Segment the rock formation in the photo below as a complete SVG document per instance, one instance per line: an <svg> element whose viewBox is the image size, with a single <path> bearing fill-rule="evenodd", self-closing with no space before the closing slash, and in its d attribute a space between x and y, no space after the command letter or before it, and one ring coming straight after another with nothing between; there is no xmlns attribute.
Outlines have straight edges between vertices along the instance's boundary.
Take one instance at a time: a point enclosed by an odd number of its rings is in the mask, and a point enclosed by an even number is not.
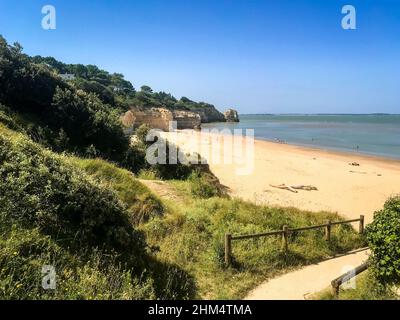
<svg viewBox="0 0 400 320"><path fill-rule="evenodd" d="M239 118L238 113L236 110L232 109L229 109L224 112L224 115L226 122L239 122Z"/></svg>
<svg viewBox="0 0 400 320"><path fill-rule="evenodd" d="M180 111L173 111L173 118L177 123L177 129L200 129L201 125L201 116L197 113L189 111L184 111L178 110Z"/></svg>
<svg viewBox="0 0 400 320"><path fill-rule="evenodd" d="M133 132L133 130L140 126L142 124L148 124L151 128L155 128L167 131L169 130L169 121L173 120L172 112L166 109L160 108L152 108L147 110L142 110L132 109L126 112L121 118L122 123L126 129L125 132L129 134Z"/></svg>
<svg viewBox="0 0 400 320"><path fill-rule="evenodd" d="M211 105L208 105L201 109L194 109L190 111L184 110L171 110L164 108L157 108L141 109L133 108L121 116L121 121L124 125L126 134L132 134L134 130L143 124L147 124L152 128L156 128L165 131L169 131L170 121L176 121L177 129L201 129L201 123L218 122L239 122L239 117L237 111L229 108L223 115Z"/></svg>
<svg viewBox="0 0 400 320"><path fill-rule="evenodd" d="M196 109L195 109L190 110L197 113L200 115L202 124L203 123L218 122L225 122L225 118L223 114L217 110L214 106L209 105Z"/></svg>
<svg viewBox="0 0 400 320"><path fill-rule="evenodd" d="M163 108L152 108L144 110L140 110L132 108L132 109L128 111L120 118L125 128L125 133L130 134L134 132L132 131L143 124L147 124L152 128L160 129L164 131L169 131L170 121L176 121L177 125L177 129L197 129L201 127L201 119L200 115L194 112L181 110L177 111L173 111Z"/></svg>

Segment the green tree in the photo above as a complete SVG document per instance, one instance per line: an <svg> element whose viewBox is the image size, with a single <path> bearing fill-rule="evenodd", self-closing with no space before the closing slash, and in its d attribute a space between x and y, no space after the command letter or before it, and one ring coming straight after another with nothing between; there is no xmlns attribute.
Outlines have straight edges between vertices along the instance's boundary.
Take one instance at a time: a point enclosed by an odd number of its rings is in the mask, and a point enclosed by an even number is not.
<svg viewBox="0 0 400 320"><path fill-rule="evenodd" d="M142 85L144 86L141 86L141 91L147 93L151 94L152 92L153 94L153 90L151 89L152 88L146 85Z"/></svg>

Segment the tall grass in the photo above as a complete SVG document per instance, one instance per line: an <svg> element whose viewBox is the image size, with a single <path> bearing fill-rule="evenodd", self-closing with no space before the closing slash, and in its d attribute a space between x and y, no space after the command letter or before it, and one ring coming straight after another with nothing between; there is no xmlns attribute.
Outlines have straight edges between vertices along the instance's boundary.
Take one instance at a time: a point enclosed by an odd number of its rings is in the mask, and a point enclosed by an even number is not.
<svg viewBox="0 0 400 320"><path fill-rule="evenodd" d="M240 200L215 197L208 199L192 198L190 191L190 181L177 181L172 183L186 200L184 206L177 206L172 203L168 205L168 214L162 217L156 217L140 227L146 234L149 243L159 246L160 250L157 256L161 260L175 263L193 275L198 285L198 298L223 299L235 299L243 297L253 286L269 277L291 270L300 266L323 260L336 254L351 250L364 245L363 240L353 228L347 225L337 226L332 229L332 238L329 244L324 239L323 230L313 230L291 235L289 241L289 251L286 255L281 249L281 238L273 237L239 241L233 241L234 266L228 269L223 265L224 253L223 237L225 233L244 234L280 230L284 224L292 228L325 223L326 220L338 221L343 219L336 214L325 212L314 213L290 208L276 208L257 205Z"/></svg>
<svg viewBox="0 0 400 320"><path fill-rule="evenodd" d="M289 252L285 254L281 251L280 239L274 237L233 242L234 265L226 269L223 262L223 237L225 233L244 234L281 229L284 224L292 228L323 223L327 220L342 220L338 215L327 212L314 213L295 209L261 206L209 192L203 193L201 189L204 182L204 172L189 179L169 182L180 196L180 202L157 198L128 171L100 159L85 159L57 155L32 142L25 136L0 126L0 157L2 182L1 187L0 230L3 236L0 241L0 299L143 299L147 298L170 299L204 298L215 299L235 299L243 297L252 287L270 277L363 245L363 239L348 225L334 227L330 244L323 239L323 230L292 234L289 240ZM59 280L57 290L50 293L40 287L40 269L43 264L56 264Z"/></svg>
<svg viewBox="0 0 400 320"><path fill-rule="evenodd" d="M101 159L91 159L73 158L72 162L83 170L98 182L116 192L119 198L126 208L130 216L132 223L136 225L146 221L151 217L161 215L163 214L164 210L162 203L158 198L149 191L147 187L142 184L134 178L132 173L124 169L122 169L108 162Z"/></svg>
<svg viewBox="0 0 400 320"><path fill-rule="evenodd" d="M400 297L398 293L398 289L392 286L388 286L381 283L375 278L373 273L366 271L357 276L355 279L356 280L354 288L340 288L339 295L337 298L334 297L331 289L329 287L321 292L314 294L311 298L315 300L336 300L334 299L343 300L398 300Z"/></svg>
<svg viewBox="0 0 400 320"><path fill-rule="evenodd" d="M32 141L24 135L8 130L0 124L0 175L3 179L0 188L0 299L185 299L193 297L195 287L191 276L176 264L157 261L152 254L154 248L147 244L144 235L132 222L132 215L143 217L149 209L160 208L160 202L127 172L99 160L82 161L81 165L91 172L92 176L73 165L79 160L55 154ZM56 290L44 290L41 285L42 276L41 271L43 265L53 265L56 270Z"/></svg>

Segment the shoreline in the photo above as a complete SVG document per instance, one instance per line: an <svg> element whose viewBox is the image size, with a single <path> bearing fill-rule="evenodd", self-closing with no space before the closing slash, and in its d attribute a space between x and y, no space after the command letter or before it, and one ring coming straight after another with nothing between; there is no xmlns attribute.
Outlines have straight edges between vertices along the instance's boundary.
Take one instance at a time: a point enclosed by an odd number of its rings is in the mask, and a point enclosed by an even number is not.
<svg viewBox="0 0 400 320"><path fill-rule="evenodd" d="M370 159L374 159L382 161L386 161L396 163L400 163L400 158L382 155L368 153L366 152L361 152L346 150L342 150L331 148L306 145L297 144L293 143L285 143L281 144L300 148L301 149L310 149L310 151L320 151L328 153L346 156L353 155L362 158ZM262 142L266 142L280 144L280 143L271 140L265 139L255 138L255 140Z"/></svg>
<svg viewBox="0 0 400 320"><path fill-rule="evenodd" d="M293 143L281 143L277 142L272 139L256 137L253 138L257 142L263 142L270 143L278 145L294 147L301 149L313 151L319 151L338 155L342 155L347 156L352 155L357 156L361 158L365 157L367 159L373 159L381 161L392 162L395 164L400 164L400 157L394 157L376 154L373 154L365 152L361 152L346 150L337 149L333 148L299 144ZM202 130L188 129L184 129L182 130L177 130L178 132L189 131L199 132ZM212 129L213 127L208 128L206 126L205 129ZM222 132L220 135L224 135Z"/></svg>
<svg viewBox="0 0 400 320"><path fill-rule="evenodd" d="M205 139L200 139L200 132L193 130L179 130L175 132L163 133L163 137L178 145L186 153L198 153L206 159L211 170L224 186L229 188L231 196L259 204L264 204L272 206L291 207L315 212L322 211L336 212L345 217L353 219L365 214L366 223L372 222L374 211L382 209L384 202L391 196L400 193L400 160L396 160L380 157L356 153L342 152L255 139L253 158L248 158L247 150L243 149L238 152L229 154L235 160L231 163L218 163L210 161L212 153L202 154L202 148L208 148L215 150L217 154L223 155L228 154L223 147L226 136L219 134L206 133ZM274 187L283 184L290 186L307 185L316 187L317 191L305 191L301 190L296 193ZM238 169L251 163L251 170L247 173L238 175ZM247 147L243 135L239 140L243 148ZM212 148L210 141L217 142ZM360 165L354 167L354 162Z"/></svg>
<svg viewBox="0 0 400 320"><path fill-rule="evenodd" d="M400 164L400 158L387 157L380 155L374 155L366 153L340 150L336 150L319 147L301 145L297 144L285 143L279 143L271 140L255 138L255 142L258 143L275 144L273 145L285 146L295 149L299 151L325 153L326 155L346 157L350 157L353 156L358 158L367 160L372 161L384 162L388 164L392 164L396 166Z"/></svg>

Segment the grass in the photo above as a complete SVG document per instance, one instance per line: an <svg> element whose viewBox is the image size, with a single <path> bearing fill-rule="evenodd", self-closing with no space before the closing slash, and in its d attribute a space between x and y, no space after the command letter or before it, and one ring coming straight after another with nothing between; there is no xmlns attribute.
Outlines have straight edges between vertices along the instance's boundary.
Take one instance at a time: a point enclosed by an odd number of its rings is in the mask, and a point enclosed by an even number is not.
<svg viewBox="0 0 400 320"><path fill-rule="evenodd" d="M194 283L191 276L176 265L157 260L153 254L154 249L148 245L143 234L134 223L147 220L134 221L133 216L143 216L143 212L153 212L154 207L161 209L161 202L127 172L101 160L84 160L56 154L31 141L26 135L16 133L0 124L0 175L3 179L0 188L0 299L187 299L194 296ZM57 289L50 291L43 290L41 269L45 265L52 265L56 268Z"/></svg>
<svg viewBox="0 0 400 320"><path fill-rule="evenodd" d="M103 298L144 298L152 295L153 288L145 294L141 294L139 288L149 280L139 283L137 276L123 266L128 265L138 273L142 273L140 265L146 259L145 248L141 233L135 230L126 218L126 214L115 195L104 187L96 184L87 176L78 171L68 163L66 156L57 155L33 142L24 135L15 133L0 124L0 173L2 180L0 187L0 232L2 236L0 240L0 299L80 299ZM41 269L43 265L51 265L56 268L59 290L49 292L41 288ZM131 249L133 253L126 255L125 249Z"/></svg>
<svg viewBox="0 0 400 320"><path fill-rule="evenodd" d="M159 179L159 178L156 172L152 171L153 170L149 170L141 169L138 174L138 178L145 180L155 180Z"/></svg>
<svg viewBox="0 0 400 320"><path fill-rule="evenodd" d="M115 191L127 209L130 215L132 223L136 225L143 222L148 221L150 217L162 215L164 211L163 203L153 194L148 189L148 188L135 179L132 173L127 170L119 168L116 166L108 162L101 159L84 159L75 157L70 161L83 170L101 184Z"/></svg>
<svg viewBox="0 0 400 320"><path fill-rule="evenodd" d="M238 299L244 297L249 290L266 279L297 268L364 245L363 241L352 227L348 225L333 227L331 243L324 241L322 229L290 235L288 254L281 253L280 237L273 237L233 242L234 266L227 269L223 263L224 254L223 237L225 233L242 234L262 232L281 229L285 224L292 228L323 223L327 220L342 220L337 214L326 212L313 213L292 208L280 208L261 206L228 197L213 196L213 191L202 192L201 187L204 181L192 177L186 180L172 180L167 182L180 196L181 202L158 198L137 180L132 173L100 159L83 159L66 155L60 156L29 142L27 138L0 125L1 136L18 146L18 157L24 154L23 168L28 173L20 178L29 178L32 185L54 180L54 184L45 188L25 189L18 193L41 207L37 217L43 224L22 224L3 215L0 224L3 237L0 241L0 298L57 299L133 299L156 298L183 299L187 298L214 299ZM42 231L40 225L48 226L48 221L70 233L70 225L62 223L63 215L53 214L67 205L66 210L78 202L82 208L90 204L85 211L91 219L85 228L92 228L92 224L101 223L96 220L98 210L104 211L104 219L108 211L92 199L95 194L111 201L113 210L123 219L126 214L132 227L145 238L147 251L142 258L147 267L143 277L132 273L117 261L118 256L106 255L96 246L88 247L83 243L82 248L74 249L65 244L60 245L56 234ZM38 267L49 262L57 262L57 270L62 270L58 292L54 294L43 292L37 284L39 280ZM125 249L123 253L129 260L135 261L135 255ZM72 200L67 204L59 200L64 193ZM33 159L44 162L37 167L29 165ZM10 181L15 188L25 188L25 184ZM10 167L7 174L14 179L19 178L11 174L18 172ZM109 230L113 228L113 221L106 221ZM8 165L20 167L9 158ZM75 227L79 233L83 225L78 223ZM71 185L65 185L65 177L71 180ZM12 206L20 200L16 199L8 202ZM9 209L10 215L22 211ZM78 191L84 187L88 190L83 193ZM47 191L42 195L38 189ZM88 238L93 233L87 232ZM15 197L10 190L9 195Z"/></svg>
<svg viewBox="0 0 400 320"><path fill-rule="evenodd" d="M38 299L42 300L55 299L79 300L104 299L147 299L156 297L151 280L133 276L131 272L116 263L113 257L105 255L100 251L94 250L87 254L73 252L61 246L49 236L44 235L38 228L26 229L14 224L11 229L5 230L3 222L1 228L2 236L0 240L0 300L29 299ZM43 276L41 270L43 265L51 265L55 267L57 284L56 290L43 290L41 286Z"/></svg>
<svg viewBox="0 0 400 320"><path fill-rule="evenodd" d="M290 208L275 208L261 206L235 199L214 197L207 199L193 197L191 191L191 180L183 181L171 181L170 183L181 195L185 201L184 205L178 206L171 202L166 203L166 215L154 218L139 228L145 232L148 242L159 247L157 258L166 261L175 263L192 275L195 279L198 290L198 298L217 299L242 299L251 288L268 278L326 258L338 253L344 252L363 246L363 240L350 225L337 226L332 229L332 241L328 244L324 239L323 230L314 230L292 235L289 240L289 252L285 255L281 250L281 242L279 237L275 237L238 241L233 242L234 267L227 269L223 266L224 252L223 237L225 233L244 234L278 230L285 224L292 228L325 223L328 219L334 221L343 220L336 214L325 212L314 213Z"/></svg>
<svg viewBox="0 0 400 320"><path fill-rule="evenodd" d="M313 295L310 299L317 300L384 300L396 300L400 298L394 287L386 287L379 283L370 272L366 271L356 277L355 287L345 289L341 288L339 294L338 298L335 298L330 288L328 288L320 292Z"/></svg>

